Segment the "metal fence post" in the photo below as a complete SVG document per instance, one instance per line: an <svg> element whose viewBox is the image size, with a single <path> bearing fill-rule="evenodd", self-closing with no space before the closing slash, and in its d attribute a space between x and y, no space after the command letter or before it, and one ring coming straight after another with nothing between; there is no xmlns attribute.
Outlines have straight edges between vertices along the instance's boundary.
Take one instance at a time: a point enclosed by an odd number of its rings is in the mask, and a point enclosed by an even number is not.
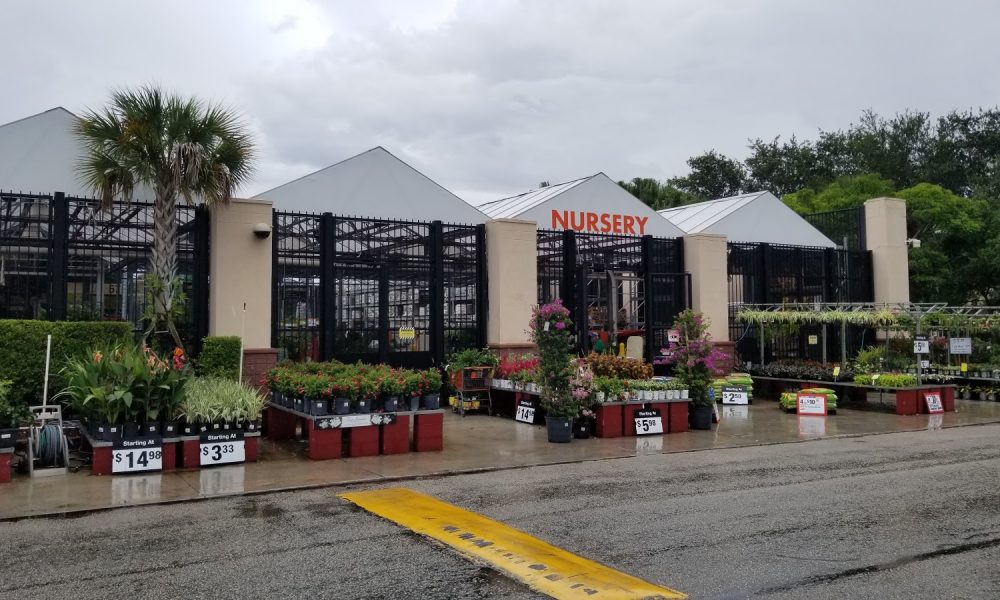
<svg viewBox="0 0 1000 600"><path fill-rule="evenodd" d="M320 357L323 361L332 359L335 352L334 343L336 323L335 258L336 253L335 220L331 212L321 214L319 231L320 243L320 287L319 294L320 298L319 315L320 341ZM386 344L386 340L380 340L380 350Z"/></svg>
<svg viewBox="0 0 1000 600"><path fill-rule="evenodd" d="M561 283L561 293L564 306L570 311L572 319L576 322L575 307L576 309L576 299L577 253L575 231L566 229L563 233L563 280Z"/></svg>
<svg viewBox="0 0 1000 600"><path fill-rule="evenodd" d="M653 347L655 339L653 333L655 321L654 317L656 300L654 296L653 275L653 235L644 235L641 239L641 254L643 281L643 293L645 329L645 353L647 362L653 363Z"/></svg>
<svg viewBox="0 0 1000 600"><path fill-rule="evenodd" d="M272 281L271 322L271 348L279 348L279 335L278 330L281 312L281 302L280 287L281 278L279 257L280 243L280 238L279 217L276 209L272 208L272 234L271 238L272 248L272 259L271 263Z"/></svg>
<svg viewBox="0 0 1000 600"><path fill-rule="evenodd" d="M195 239L193 251L192 296L191 302L194 339L192 343L195 355L199 354L202 346L202 339L209 333L209 297L210 243L210 213L207 207L203 205L196 208L194 218L194 231Z"/></svg>
<svg viewBox="0 0 1000 600"><path fill-rule="evenodd" d="M437 219L431 223L429 228L430 244L430 281L431 285L430 322L430 346L432 363L436 365L443 365L445 360L444 304L444 260L443 237L443 223Z"/></svg>
<svg viewBox="0 0 1000 600"><path fill-rule="evenodd" d="M68 203L63 192L55 192L52 201L51 220L51 242L50 246L51 258L49 265L50 286L48 319L54 321L65 320L67 315L67 283L69 222L68 215Z"/></svg>
<svg viewBox="0 0 1000 600"><path fill-rule="evenodd" d="M485 347L488 341L487 336L489 304L488 288L487 265L488 258L486 248L486 232L484 223L476 226L477 284L477 326L479 338L479 347Z"/></svg>

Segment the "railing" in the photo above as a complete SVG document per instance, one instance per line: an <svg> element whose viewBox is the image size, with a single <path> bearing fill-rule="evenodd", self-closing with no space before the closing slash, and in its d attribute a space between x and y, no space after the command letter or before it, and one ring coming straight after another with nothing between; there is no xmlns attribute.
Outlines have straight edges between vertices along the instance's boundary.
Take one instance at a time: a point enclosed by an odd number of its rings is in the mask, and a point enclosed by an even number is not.
<svg viewBox="0 0 1000 600"><path fill-rule="evenodd" d="M829 238L841 249L857 251L863 251L867 249L866 242L866 232L864 206L858 207L803 215L804 219Z"/></svg>

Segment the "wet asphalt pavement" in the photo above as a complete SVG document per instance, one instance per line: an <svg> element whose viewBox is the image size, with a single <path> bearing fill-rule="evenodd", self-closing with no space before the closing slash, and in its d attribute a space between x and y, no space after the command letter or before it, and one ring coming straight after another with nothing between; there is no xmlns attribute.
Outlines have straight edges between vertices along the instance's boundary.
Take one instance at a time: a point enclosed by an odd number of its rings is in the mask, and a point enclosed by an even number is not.
<svg viewBox="0 0 1000 600"><path fill-rule="evenodd" d="M697 598L1000 598L1000 426L994 425L680 454L656 455L408 482L402 484L491 517L571 551ZM488 568L468 562L451 551L368 514L336 498L346 487L104 511L75 518L37 519L0 523L0 599L90 598L537 598L535 593Z"/></svg>

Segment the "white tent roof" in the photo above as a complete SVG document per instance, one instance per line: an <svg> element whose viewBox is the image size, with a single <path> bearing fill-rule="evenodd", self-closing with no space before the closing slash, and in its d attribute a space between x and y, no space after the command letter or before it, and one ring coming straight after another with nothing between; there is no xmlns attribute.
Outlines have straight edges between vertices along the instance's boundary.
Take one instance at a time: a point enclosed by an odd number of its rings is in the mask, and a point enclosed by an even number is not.
<svg viewBox="0 0 1000 600"><path fill-rule="evenodd" d="M430 221L435 220L456 223L478 224L486 220L485 215L383 148L378 147L254 196L272 201L275 207L281 210L315 212L329 212L339 215L389 219Z"/></svg>
<svg viewBox="0 0 1000 600"><path fill-rule="evenodd" d="M640 234L638 222L642 223L641 233L662 237L678 237L683 235L682 231L668 221L659 218L654 210L628 192L602 172L592 176L549 186L481 205L479 209L492 219L515 218L536 221L540 229L559 229L555 213L562 217L564 212L571 212L583 222L582 213L597 215L597 231L583 227L584 232ZM614 229L620 226L623 217L635 224L631 231ZM603 216L608 216L611 227L604 227Z"/></svg>
<svg viewBox="0 0 1000 600"><path fill-rule="evenodd" d="M726 235L729 241L744 242L761 242L805 246L836 247L833 242L771 193L764 191L708 201L659 211L661 215L686 233L713 233Z"/></svg>

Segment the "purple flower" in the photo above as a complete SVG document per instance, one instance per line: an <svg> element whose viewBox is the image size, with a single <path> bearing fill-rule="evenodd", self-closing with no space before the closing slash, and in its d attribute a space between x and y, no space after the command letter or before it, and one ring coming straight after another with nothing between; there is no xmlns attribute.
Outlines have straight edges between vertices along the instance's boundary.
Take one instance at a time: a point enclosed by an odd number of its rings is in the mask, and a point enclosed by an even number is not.
<svg viewBox="0 0 1000 600"><path fill-rule="evenodd" d="M565 329L566 326L564 322L560 321L558 322L556 322L555 327L560 330Z"/></svg>

